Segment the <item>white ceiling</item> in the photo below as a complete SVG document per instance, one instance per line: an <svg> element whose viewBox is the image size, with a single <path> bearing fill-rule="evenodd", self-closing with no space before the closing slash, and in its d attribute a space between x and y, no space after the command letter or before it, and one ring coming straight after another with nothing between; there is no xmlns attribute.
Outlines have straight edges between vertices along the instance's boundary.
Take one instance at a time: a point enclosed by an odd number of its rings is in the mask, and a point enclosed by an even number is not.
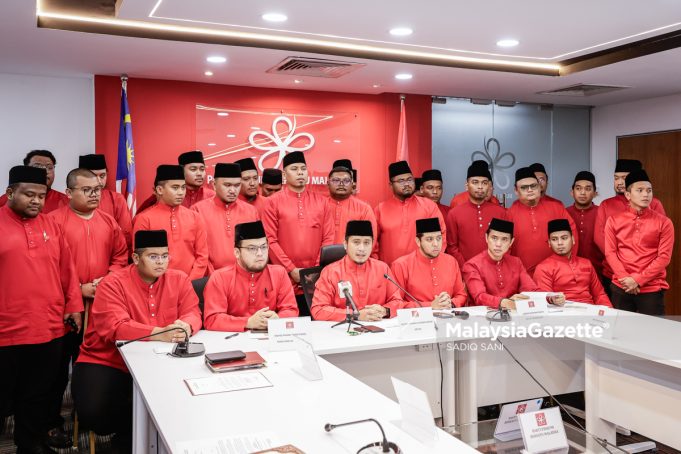
<svg viewBox="0 0 681 454"><path fill-rule="evenodd" d="M424 66L334 57L329 58L362 62L368 65L340 79L305 78L302 84L294 84L292 77L264 73L267 69L289 56L323 56L282 51L120 37L42 29L36 28L35 3L29 0L3 0L0 9L0 72L73 76L99 74L195 81L237 85L363 93L392 92L564 104L602 105L681 92L681 48L558 78L486 71ZM535 0L488 0L479 2L444 0L413 1L307 0L162 0L126 0L121 11L122 18L198 26L239 28L250 32L267 27L283 34L330 35L395 47L429 46L468 52L514 55L541 61L570 53L566 58L603 48L602 42L617 41L614 45L649 36L645 32L658 28L656 35L681 28L681 2L677 0L575 0L560 3ZM535 93L578 83L588 83L633 86L628 90L583 98L538 95ZM268 11L284 12L290 18L285 24L274 26L263 21L259 16ZM393 38L387 31L396 25L414 28L414 35L404 38ZM517 38L521 45L511 50L501 50L495 44L499 38ZM229 58L226 64L212 65L205 62L206 56L218 54ZM410 72L415 76L409 81L397 81L392 77L398 72ZM202 74L209 68L216 74L210 79ZM153 19L148 16L157 5Z"/></svg>

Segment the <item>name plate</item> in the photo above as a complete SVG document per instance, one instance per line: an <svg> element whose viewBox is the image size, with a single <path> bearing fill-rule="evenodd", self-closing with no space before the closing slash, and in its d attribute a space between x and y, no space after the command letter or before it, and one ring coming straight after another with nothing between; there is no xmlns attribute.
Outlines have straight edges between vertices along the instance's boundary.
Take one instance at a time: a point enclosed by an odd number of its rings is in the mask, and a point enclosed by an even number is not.
<svg viewBox="0 0 681 454"><path fill-rule="evenodd" d="M419 308L398 309L397 316L400 327L400 337L409 338L431 336L435 336L435 324L432 307L423 307Z"/></svg>
<svg viewBox="0 0 681 454"><path fill-rule="evenodd" d="M531 296L530 299L520 300L515 301L516 305L516 310L517 314L523 316L542 315L547 313L548 307L548 302L547 304L545 293L541 293L545 296Z"/></svg>
<svg viewBox="0 0 681 454"><path fill-rule="evenodd" d="M613 308L607 306L589 305L586 310L588 318L588 324L593 327L599 327L602 331L602 338L607 339L613 339L615 333L616 323L619 315L619 311Z"/></svg>
<svg viewBox="0 0 681 454"><path fill-rule="evenodd" d="M309 339L309 335L311 323L311 317L299 317L297 318L281 318L268 320L268 328L269 350L274 351L296 350L294 335L305 340Z"/></svg>
<svg viewBox="0 0 681 454"><path fill-rule="evenodd" d="M560 413L559 407L551 408L518 415L518 420L525 448L529 453L538 454L553 451L557 451L564 450L566 453L569 447L562 419Z"/></svg>
<svg viewBox="0 0 681 454"><path fill-rule="evenodd" d="M494 438L505 442L522 438L520 427L518 420L518 415L530 412L534 412L540 409L543 401L543 397L538 399L530 400L503 405L495 429Z"/></svg>

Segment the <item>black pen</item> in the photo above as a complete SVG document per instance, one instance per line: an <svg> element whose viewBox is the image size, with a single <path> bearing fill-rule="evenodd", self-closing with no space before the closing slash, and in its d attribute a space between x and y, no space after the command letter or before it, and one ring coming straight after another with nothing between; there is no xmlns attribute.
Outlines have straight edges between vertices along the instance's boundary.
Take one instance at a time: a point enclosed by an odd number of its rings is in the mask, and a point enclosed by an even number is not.
<svg viewBox="0 0 681 454"><path fill-rule="evenodd" d="M237 336L240 333L234 333L232 334L231 334L225 337L225 339L229 339Z"/></svg>

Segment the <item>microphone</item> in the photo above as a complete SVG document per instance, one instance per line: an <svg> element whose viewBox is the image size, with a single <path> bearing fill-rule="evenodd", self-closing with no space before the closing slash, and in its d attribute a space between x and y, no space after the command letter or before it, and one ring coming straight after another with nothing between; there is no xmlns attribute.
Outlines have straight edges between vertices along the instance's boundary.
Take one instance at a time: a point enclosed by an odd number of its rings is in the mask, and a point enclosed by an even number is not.
<svg viewBox="0 0 681 454"><path fill-rule="evenodd" d="M339 290L344 297L350 304L352 308L353 317L358 317L359 311L352 297L352 287L350 281L339 281L338 286Z"/></svg>
<svg viewBox="0 0 681 454"><path fill-rule="evenodd" d="M371 418L360 420L337 424L331 424L329 423L325 424L324 428L327 433L339 427L364 423L369 422L374 422L380 429L382 436L382 441L369 444L361 448L358 452L359 453L368 448L381 446L383 453L400 453L401 451L399 447L394 443L388 441L383 428L379 422L376 419Z"/></svg>
<svg viewBox="0 0 681 454"><path fill-rule="evenodd" d="M391 282L392 283L397 287L415 302L419 307L423 307L423 305L412 295L408 292L394 280L386 273L384 273L384 278Z"/></svg>
<svg viewBox="0 0 681 454"><path fill-rule="evenodd" d="M199 356L205 353L205 346L201 343L197 343L189 342L189 336L186 330L180 327L176 327L168 329L156 333L147 335L134 339L126 341L116 341L115 344L119 348L128 344L149 338L172 331L182 331L185 335L185 340L176 345L170 355L176 357L192 357Z"/></svg>

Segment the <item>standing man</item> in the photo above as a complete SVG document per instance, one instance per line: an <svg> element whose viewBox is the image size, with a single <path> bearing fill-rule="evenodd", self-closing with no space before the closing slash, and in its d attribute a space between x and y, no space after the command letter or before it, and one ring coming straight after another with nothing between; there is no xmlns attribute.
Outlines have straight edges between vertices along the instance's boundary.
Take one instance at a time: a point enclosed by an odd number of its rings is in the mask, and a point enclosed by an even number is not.
<svg viewBox="0 0 681 454"><path fill-rule="evenodd" d="M55 383L59 374L63 339L68 330L65 325L68 318L80 329L83 304L70 250L62 230L53 218L40 214L48 191L46 169L27 166L17 166L10 169L6 205L0 208L0 262L2 269L0 281L0 362L2 369L0 376L0 415L14 414L14 440L19 452L38 453L55 453L48 447L46 436L49 428Z"/></svg>
<svg viewBox="0 0 681 454"><path fill-rule="evenodd" d="M485 200L501 207L501 204L497 198L493 194L494 190L493 181L487 162L483 160L476 160L472 162L471 167L475 167L479 169L477 172L485 171L490 174L489 183ZM453 208L459 205L464 204L469 200L469 189L466 181L465 186L465 191L457 194L450 200L450 208Z"/></svg>
<svg viewBox="0 0 681 454"><path fill-rule="evenodd" d="M183 170L184 179L186 184L186 194L182 204L184 207L189 208L199 201L211 198L215 195L214 191L204 184L206 179L206 169L202 151L196 150L183 153L178 157L178 163ZM138 214L157 203L157 194L154 192L149 198L144 201L137 211Z"/></svg>
<svg viewBox="0 0 681 454"><path fill-rule="evenodd" d="M46 170L47 176L47 191L41 213L46 214L62 206L68 205L68 200L65 194L51 189L55 178L56 159L50 151L46 150L33 150L26 155L23 161L23 165L39 168ZM8 199L6 193L0 197L0 207L5 205Z"/></svg>
<svg viewBox="0 0 681 454"><path fill-rule="evenodd" d="M614 177L614 188L616 195L603 201L602 202L597 213L594 230L594 241L604 255L606 251L605 242L605 227L607 219L615 215L629 210L630 204L625 195L626 189L625 180L629 173L635 171L642 169L642 164L639 160L623 159L617 159ZM610 292L613 273L608 260L604 259L602 271L603 275L603 287L612 300L613 296ZM659 200L653 197L648 209L666 216L664 208Z"/></svg>
<svg viewBox="0 0 681 454"><path fill-rule="evenodd" d="M344 244L347 253L345 257L325 267L322 271L316 286L311 309L312 316L317 320L342 321L346 315L346 303L345 296L339 293L338 282L347 281L351 286L351 295L359 311L359 321L376 321L397 316L397 309L416 307L416 303L403 301L400 290L383 277L389 272L389 267L385 263L370 257L373 247L374 233L370 221L349 221L346 227L346 237Z"/></svg>
<svg viewBox="0 0 681 454"><path fill-rule="evenodd" d="M507 211L507 219L515 224L515 238L512 251L513 255L520 258L528 272L532 274L536 265L552 254L548 243L547 225L551 219L569 219L573 233L577 231L572 220L562 204L545 200L540 194L540 185L534 172L529 167L517 169L515 177L515 193L518 198Z"/></svg>
<svg viewBox="0 0 681 454"><path fill-rule="evenodd" d="M237 163L232 164L218 163L215 167L214 179L216 196L211 199L204 200L194 205L191 209L199 214L207 233L208 256L209 262L208 270L210 274L215 270L234 264L236 260L234 253L234 229L237 224L256 221L260 218L256 207L239 198L240 189L243 179L243 173Z"/></svg>
<svg viewBox="0 0 681 454"><path fill-rule="evenodd" d="M209 330L241 332L250 329L267 329L267 320L282 317L298 317L298 310L296 301L286 269L279 265L268 265L268 244L264 228L260 221L236 224L233 246L236 263L221 269L212 274L204 290L205 305L204 312L204 327Z"/></svg>
<svg viewBox="0 0 681 454"><path fill-rule="evenodd" d="M79 168L90 170L98 178L101 188L101 194L98 208L114 218L122 230L126 243L129 248L132 246L132 219L125 199L122 194L114 192L106 188L108 177L107 167L104 154L91 154L79 156Z"/></svg>
<svg viewBox="0 0 681 454"><path fill-rule="evenodd" d="M181 271L168 269L169 253L166 231L137 230L134 236L135 249L132 258L134 263L107 276L99 286L91 312L91 317L78 359L73 371L72 390L76 412L82 425L101 435L115 433L111 441L115 452L132 452L132 379L116 344L117 340L130 340L153 334L152 340L167 342L181 342L201 328L201 317L198 305L198 298L187 275Z"/></svg>
<svg viewBox="0 0 681 454"><path fill-rule="evenodd" d="M440 204L443 193L443 179L440 170L434 169L425 171L422 175L421 193L435 203L440 211L444 219L446 219L450 206Z"/></svg>
<svg viewBox="0 0 681 454"><path fill-rule="evenodd" d="M239 199L255 207L259 213L263 210L266 201L258 192L259 185L257 168L252 158L245 158L234 162L239 165L241 169L241 190L239 195Z"/></svg>
<svg viewBox="0 0 681 454"><path fill-rule="evenodd" d="M447 253L454 257L461 268L465 262L481 252L487 249L486 234L491 218L506 219L506 210L502 207L487 200L487 196L492 183L492 177L487 165L484 161L477 161L470 165L467 171L466 189L467 201L450 209L446 219L447 233Z"/></svg>
<svg viewBox="0 0 681 454"><path fill-rule="evenodd" d="M574 242L568 219L555 219L548 222L549 245L554 253L535 268L534 279L541 291L550 292L560 292L564 294L566 300L599 305L612 306L601 285L600 280L593 266L589 260L575 254L573 248Z"/></svg>
<svg viewBox="0 0 681 454"><path fill-rule="evenodd" d="M309 310L300 285L300 269L319 265L321 247L332 244L334 233L333 217L329 209L327 197L306 189L308 174L305 158L303 152L291 152L284 157L283 163L287 186L281 191L272 195L263 213L263 223L267 234L271 252L270 260L273 264L282 265L289 275L294 286L300 315L309 315Z"/></svg>
<svg viewBox="0 0 681 454"><path fill-rule="evenodd" d="M445 225L442 215L436 204L432 201L424 197L414 197L415 183L411 169L405 160L389 164L389 184L393 193L393 197L380 203L375 209L376 220L378 228L377 236L378 242L378 256L380 260L390 265L394 260L415 250L417 246L414 240L416 233L416 220L437 217L441 226ZM443 237L446 242L446 229L443 227Z"/></svg>
<svg viewBox="0 0 681 454"><path fill-rule="evenodd" d="M170 254L169 268L180 270L188 274L191 280L197 279L205 276L208 265L208 257L207 234L202 220L198 213L182 206L185 195L185 175L181 166L169 165L161 165L157 168L155 180L155 192L159 202L134 218L133 233L142 230L165 230L168 234L168 239Z"/></svg>
<svg viewBox="0 0 681 454"><path fill-rule="evenodd" d="M670 263L674 242L674 228L672 222L665 216L650 209L653 199L653 187L645 171L641 169L630 172L625 179L625 196L629 203L629 209L608 218L605 229L605 256L613 272L611 288L613 304L616 308L651 315L664 315L664 293L669 287L666 278L666 268Z"/></svg>
<svg viewBox="0 0 681 454"><path fill-rule="evenodd" d="M524 291L538 291L538 287L527 272L520 259L507 253L514 241L514 227L513 222L492 218L486 235L487 249L466 262L463 268L464 281L474 305L482 305L495 308L515 309L515 301L528 298L521 294Z"/></svg>
<svg viewBox="0 0 681 454"><path fill-rule="evenodd" d="M406 290L420 302L430 306L434 309L444 309L463 306L466 302L467 296L462 279L460 269L455 259L450 255L443 253L443 239L441 227L437 218L416 220L416 238L417 250L394 261L391 268L396 281ZM402 299L408 299L405 294Z"/></svg>
<svg viewBox="0 0 681 454"><path fill-rule="evenodd" d="M344 167L334 167L330 172L328 176L328 183L329 195L328 202L334 223L334 244L339 244L343 243L345 236L345 228L349 220L367 220L371 222L374 232L376 227L376 219L373 210L367 203L362 201L353 195L353 175L351 169Z"/></svg>
<svg viewBox="0 0 681 454"><path fill-rule="evenodd" d="M274 194L282 189L283 183L283 179L281 170L272 168L264 169L262 177L261 196L267 198Z"/></svg>
<svg viewBox="0 0 681 454"><path fill-rule="evenodd" d="M579 232L579 247L576 255L590 260L600 280L602 277L602 267L604 256L596 244L594 237L594 229L599 206L593 203L593 199L598 195L596 188L595 177L591 172L585 171L580 171L576 176L570 193L574 200L574 204L566 208L573 220Z"/></svg>
<svg viewBox="0 0 681 454"><path fill-rule="evenodd" d="M101 179L94 173L84 168L78 168L69 172L66 181L67 188L66 193L70 204L48 214L61 227L73 258L85 310L88 312L99 283L108 273L126 267L128 263L128 248L122 231L115 219L105 212L99 209L102 191ZM60 447L69 447L70 440L63 429L64 421L60 414L64 392L68 383L70 365L76 361L82 340L82 333L69 332L64 337L63 353L60 374L55 385L52 415L53 421L48 436L64 440Z"/></svg>
<svg viewBox="0 0 681 454"><path fill-rule="evenodd" d="M547 188L548 184L548 175L543 164L539 163L532 163L529 167L534 173L537 179L540 186L540 190L541 194L540 196L543 200L557 203L563 206L563 202L558 199L552 197L546 193Z"/></svg>

